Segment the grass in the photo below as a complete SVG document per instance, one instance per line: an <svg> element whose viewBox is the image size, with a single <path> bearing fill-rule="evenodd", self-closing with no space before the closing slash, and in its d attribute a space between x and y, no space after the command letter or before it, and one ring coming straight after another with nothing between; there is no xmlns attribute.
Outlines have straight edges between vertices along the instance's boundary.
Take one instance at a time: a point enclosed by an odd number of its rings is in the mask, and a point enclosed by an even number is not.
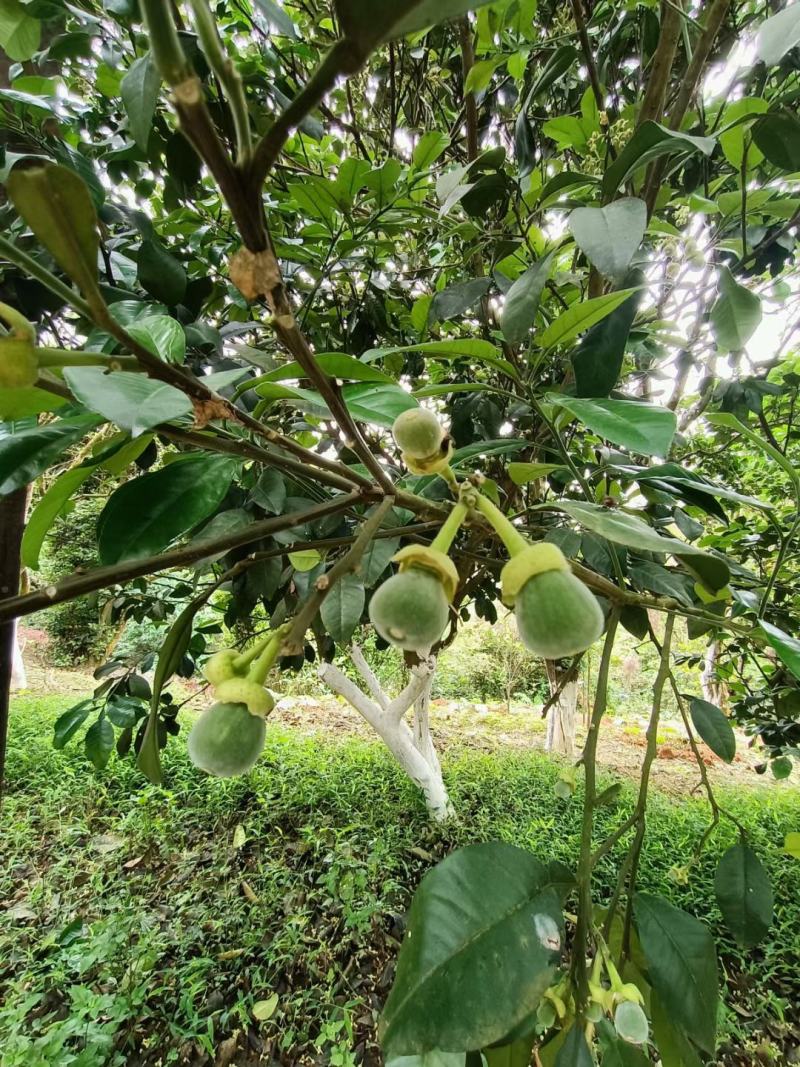
<svg viewBox="0 0 800 1067"><path fill-rule="evenodd" d="M427 867L459 844L501 838L574 866L579 830L579 801L555 798L559 764L538 753L450 754L444 768L459 818L443 832L429 825L418 795L379 745L352 739L323 743L272 727L264 756L251 776L229 782L210 781L190 767L179 739L166 756L167 788L146 787L128 761L113 761L105 773L91 772L79 748L51 749L52 722L70 701L59 698L25 698L13 708L9 758L9 791L2 812L3 861L0 876L0 1062L3 1067L48 1067L191 1063L377 1065L374 1025L386 994L410 896ZM716 832L687 886L670 882L669 870L688 856L707 823L707 810L701 802L655 796L641 882L710 922L720 943L726 1003L719 1062L729 1066L782 1063L800 1039L796 1005L800 1002L800 864L780 852L785 833L800 828L800 801L796 789L728 794L724 802L744 824L770 869L776 896L776 920L766 942L744 954L722 932L713 895L714 863L734 837L727 827ZM602 815L607 830L628 812L632 794L627 788L619 805ZM600 867L598 891L612 885L618 857L610 856Z"/></svg>

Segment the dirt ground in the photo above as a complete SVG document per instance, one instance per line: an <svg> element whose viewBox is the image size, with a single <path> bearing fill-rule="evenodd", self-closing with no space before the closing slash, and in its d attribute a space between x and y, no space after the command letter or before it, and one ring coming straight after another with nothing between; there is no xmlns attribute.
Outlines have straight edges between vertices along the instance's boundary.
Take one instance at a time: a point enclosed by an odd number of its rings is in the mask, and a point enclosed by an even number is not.
<svg viewBox="0 0 800 1067"><path fill-rule="evenodd" d="M510 713L505 704L476 704L466 701L433 700L431 708L431 728L439 753L461 748L485 752L513 749L544 749L545 726L540 707L513 701ZM373 740L375 735L359 715L339 697L285 696L277 704L270 721L309 736L318 736L327 740L355 736ZM698 768L681 720L662 720L658 738L658 751L652 774L654 784L669 793L686 796L702 789ZM609 715L602 726L597 761L604 770L637 779L646 743L646 718ZM779 788L789 784L774 782L771 777L759 775L754 768L764 759L751 739L737 731L737 753L731 766L724 763L700 741L700 750L713 785ZM28 660L28 692L83 697L97 685L88 670L68 670L44 666ZM197 685L178 681L172 685L181 700L196 694L187 707L201 709L209 698ZM581 719L577 730L576 755L580 752L587 731Z"/></svg>

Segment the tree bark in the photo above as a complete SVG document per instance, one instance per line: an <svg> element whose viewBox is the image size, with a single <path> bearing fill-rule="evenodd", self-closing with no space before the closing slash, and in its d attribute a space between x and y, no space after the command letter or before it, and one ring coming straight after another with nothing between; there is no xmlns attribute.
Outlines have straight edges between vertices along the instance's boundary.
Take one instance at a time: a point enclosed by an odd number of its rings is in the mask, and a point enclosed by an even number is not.
<svg viewBox="0 0 800 1067"><path fill-rule="evenodd" d="M343 697L376 731L410 779L422 790L430 813L437 822L444 822L453 812L429 729L428 712L431 688L435 669L435 660L429 659L411 668L412 677L408 686L393 700L389 701L369 668L365 677L366 683L375 700L371 698L332 664L324 663L320 665L319 676L332 690ZM364 661L360 649L355 645L353 660L358 669ZM413 728L405 721L404 716L413 704L415 711Z"/></svg>
<svg viewBox="0 0 800 1067"><path fill-rule="evenodd" d="M569 757L574 755L578 686L577 679L564 684L557 700L548 711L545 750ZM551 693L557 692L560 682L560 672L555 662L547 660L546 667Z"/></svg>
<svg viewBox="0 0 800 1067"><path fill-rule="evenodd" d="M28 490L24 487L0 498L0 578L0 598L16 595L19 591L20 577L20 549L26 514ZM16 643L16 621L10 620L0 625L0 799L3 793L10 701L10 691Z"/></svg>

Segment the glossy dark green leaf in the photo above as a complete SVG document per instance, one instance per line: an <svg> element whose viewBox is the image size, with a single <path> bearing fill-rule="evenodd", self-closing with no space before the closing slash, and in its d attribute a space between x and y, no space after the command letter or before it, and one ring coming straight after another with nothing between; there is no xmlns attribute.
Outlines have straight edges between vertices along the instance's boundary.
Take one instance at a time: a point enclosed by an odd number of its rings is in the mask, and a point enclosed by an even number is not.
<svg viewBox="0 0 800 1067"><path fill-rule="evenodd" d="M554 253L552 253L539 260L516 280L506 294L502 311L499 320L500 326L507 341L512 344L518 344L524 341L535 320L541 296L552 266Z"/></svg>
<svg viewBox="0 0 800 1067"><path fill-rule="evenodd" d="M88 409L96 412L136 437L149 428L192 413L192 404L186 395L174 387L142 374L119 371L109 372L100 367L75 367L65 369L64 376L74 396Z"/></svg>
<svg viewBox="0 0 800 1067"><path fill-rule="evenodd" d="M578 397L605 397L613 390L620 376L631 328L644 291L640 288L606 317L587 332L571 357L576 383L576 393ZM630 285L640 285L642 275L637 275L637 280L630 281Z"/></svg>
<svg viewBox="0 0 800 1067"><path fill-rule="evenodd" d="M761 321L762 315L761 301L758 295L752 292L745 286L738 283L727 266L721 266L719 274L719 295L711 310L711 323L718 349L723 352L743 350Z"/></svg>
<svg viewBox="0 0 800 1067"><path fill-rule="evenodd" d="M710 156L717 142L713 137L699 137L672 130L653 121L646 121L636 128L634 134L605 173L603 181L603 193L606 198L610 198L623 183L637 171L653 160L664 155L698 153Z"/></svg>
<svg viewBox="0 0 800 1067"><path fill-rule="evenodd" d="M655 894L640 892L634 898L634 912L637 931L647 962L649 979L669 1012L699 1048L710 1055L715 1049L718 996L718 979L716 951L711 933L703 923Z"/></svg>
<svg viewBox="0 0 800 1067"><path fill-rule="evenodd" d="M167 362L183 363L186 353L186 335L180 323L174 319L162 314L153 314L138 319L128 327L128 332L151 352Z"/></svg>
<svg viewBox="0 0 800 1067"><path fill-rule="evenodd" d="M573 210L568 219L568 226L578 246L593 266L602 274L613 279L620 279L625 273L642 241L647 224L647 207L643 200L633 197L624 197L602 207L581 207Z"/></svg>
<svg viewBox="0 0 800 1067"><path fill-rule="evenodd" d="M103 713L87 731L84 739L85 753L96 769L103 769L108 763L114 747L115 735L113 727Z"/></svg>
<svg viewBox="0 0 800 1067"><path fill-rule="evenodd" d="M237 463L226 457L198 454L174 461L161 469L127 482L113 493L98 519L98 549L101 562L106 565L157 553L182 534L196 526L216 510L227 492Z"/></svg>
<svg viewBox="0 0 800 1067"><path fill-rule="evenodd" d="M400 543L400 538L375 538L365 552L360 565L360 575L366 588L372 587L384 573L394 555L398 550Z"/></svg>
<svg viewBox="0 0 800 1067"><path fill-rule="evenodd" d="M153 127L153 118L159 94L161 79L152 55L148 52L133 62L121 81L120 92L125 110L128 116L130 131L139 148L146 152L150 135Z"/></svg>
<svg viewBox="0 0 800 1067"><path fill-rule="evenodd" d="M365 602L365 592L364 585L360 577L352 574L346 575L337 582L324 599L320 611L322 621L327 631L337 644L344 645L348 644L362 615Z"/></svg>
<svg viewBox="0 0 800 1067"><path fill-rule="evenodd" d="M586 1040L584 1033L583 1026L580 1021L576 1021L569 1030L555 1060L555 1067L595 1067L594 1059Z"/></svg>
<svg viewBox="0 0 800 1067"><path fill-rule="evenodd" d="M55 411L66 403L66 399L42 389L31 387L27 388L4 389L0 394L0 421L13 421L18 420L47 411Z"/></svg>
<svg viewBox="0 0 800 1067"><path fill-rule="evenodd" d="M534 1009L552 979L562 944L562 919L555 889L547 887L548 869L527 852L505 843L472 845L454 852L425 876L415 895L409 917L409 932L399 954L395 981L384 1010L381 1025L382 1043L389 1053L408 1054L434 1047L481 1048L501 1040Z"/></svg>
<svg viewBox="0 0 800 1067"><path fill-rule="evenodd" d="M67 449L81 439L98 424L99 420L94 415L61 419L46 426L36 426L0 437L0 495L6 495L31 482L53 463L58 460Z"/></svg>
<svg viewBox="0 0 800 1067"><path fill-rule="evenodd" d="M767 872L756 854L745 842L740 842L728 849L722 857L717 867L714 884L717 902L726 925L740 945L750 948L762 941L768 932L773 920L774 897L772 888Z"/></svg>
<svg viewBox="0 0 800 1067"><path fill-rule="evenodd" d="M670 1013L654 990L651 994L651 1014L653 1030L653 1038L661 1059L662 1067L703 1067L700 1057L681 1027L680 1021Z"/></svg>
<svg viewBox="0 0 800 1067"><path fill-rule="evenodd" d="M770 762L770 769L774 778L778 781L784 780L791 776L794 766L792 759L788 756L782 755L772 759Z"/></svg>
<svg viewBox="0 0 800 1067"><path fill-rule="evenodd" d="M559 394L548 394L547 399L565 409L599 436L630 451L644 455L667 456L678 425L675 413L669 409L646 403L601 398L595 399L569 397Z"/></svg>
<svg viewBox="0 0 800 1067"><path fill-rule="evenodd" d="M782 662L796 678L800 679L800 640L787 634L778 627L762 619L758 622L769 643L775 651Z"/></svg>
<svg viewBox="0 0 800 1067"><path fill-rule="evenodd" d="M633 289L623 289L574 304L558 316L536 340L539 347L546 348L567 343L600 322L628 299L637 290Z"/></svg>
<svg viewBox="0 0 800 1067"><path fill-rule="evenodd" d="M491 277L483 277L464 282L455 284L435 294L431 306L428 320L434 322L457 318L475 306L482 297L484 297L493 283Z"/></svg>
<svg viewBox="0 0 800 1067"><path fill-rule="evenodd" d="M54 725L53 748L62 750L68 742L74 735L90 714L92 707L92 700L85 700L68 709L57 719Z"/></svg>
<svg viewBox="0 0 800 1067"><path fill-rule="evenodd" d="M778 168L790 172L800 171L800 120L793 114L775 112L764 116L753 124L752 131L753 140L768 161Z"/></svg>
<svg viewBox="0 0 800 1067"><path fill-rule="evenodd" d="M187 276L182 264L158 242L149 239L142 242L137 257L138 279L145 291L168 306L173 307L182 301L187 289Z"/></svg>
<svg viewBox="0 0 800 1067"><path fill-rule="evenodd" d="M617 509L612 509L590 503L562 500L556 506L567 513L582 525L608 540L647 552L670 553L689 564L698 571L702 569L705 583L713 590L723 589L730 579L730 570L724 559L706 553L692 545L658 533L639 518Z"/></svg>
<svg viewBox="0 0 800 1067"><path fill-rule="evenodd" d="M282 513L287 495L287 488L282 474L277 469L267 469L261 474L257 483L251 492L251 498L267 513L276 515Z"/></svg>
<svg viewBox="0 0 800 1067"><path fill-rule="evenodd" d="M651 1060L641 1049L617 1036L613 1031L613 1027L608 1024L608 1029L612 1032L601 1039L602 1056L601 1061L601 1067L651 1067Z"/></svg>
<svg viewBox="0 0 800 1067"><path fill-rule="evenodd" d="M736 750L736 740L734 732L726 715L717 707L713 704L700 698L693 698L690 703L690 714L695 728L700 736L714 753L726 762L731 763L734 758Z"/></svg>
<svg viewBox="0 0 800 1067"><path fill-rule="evenodd" d="M486 1048L483 1054L487 1067L529 1067L531 1061L533 1038L529 1039L523 1039L499 1046Z"/></svg>

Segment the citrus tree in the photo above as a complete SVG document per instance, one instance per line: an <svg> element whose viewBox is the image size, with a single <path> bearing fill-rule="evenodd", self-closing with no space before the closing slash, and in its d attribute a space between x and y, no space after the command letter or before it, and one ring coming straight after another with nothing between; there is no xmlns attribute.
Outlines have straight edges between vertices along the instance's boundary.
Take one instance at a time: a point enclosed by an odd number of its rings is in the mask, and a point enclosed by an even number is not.
<svg viewBox="0 0 800 1067"><path fill-rule="evenodd" d="M664 692L676 698L709 802L709 835L725 813L710 786L698 740L731 762L737 741L723 709L676 684L672 643L676 625L707 639L737 716L761 737L776 777L787 776L797 753L800 664L794 582L800 486L795 457L799 124L796 109L800 3L769 14L748 0L642 3L433 0L231 1L108 0L107 4L1 0L0 99L4 117L0 481L3 533L0 613L7 670L16 618L101 591L116 612L135 611L168 622L151 686L139 672L109 669L94 698L71 709L55 727L59 746L80 732L96 766L131 750L149 780L162 780L160 753L181 722L166 683L200 664L217 700L188 734L191 760L213 776L245 773L258 759L281 668L331 658L366 623L405 654L413 686L389 703L372 694L392 750L439 769L425 730L402 732L404 710L425 695L434 656L472 613L489 620L511 607L525 648L547 661L556 702L590 644L603 642L588 737L578 762L583 796L582 846L573 871L504 843L458 850L426 876L415 898L380 1034L391 1064L508 1064L605 1065L691 1067L714 1056L719 980L714 942L703 921L636 887ZM654 646L660 658L636 805L607 838L597 837L594 813L614 797L597 786L596 751L606 709L611 654L620 625ZM744 837L722 857L715 885L722 915L739 943L754 946L769 930L773 893L760 860ZM47 530L89 481L108 495L95 529L99 565L48 584L35 578ZM222 590L227 625L251 631L250 641L206 656L210 631L197 614ZM611 852L622 857L612 898L595 899L592 873ZM2 677L2 738L7 724L7 678Z"/></svg>

